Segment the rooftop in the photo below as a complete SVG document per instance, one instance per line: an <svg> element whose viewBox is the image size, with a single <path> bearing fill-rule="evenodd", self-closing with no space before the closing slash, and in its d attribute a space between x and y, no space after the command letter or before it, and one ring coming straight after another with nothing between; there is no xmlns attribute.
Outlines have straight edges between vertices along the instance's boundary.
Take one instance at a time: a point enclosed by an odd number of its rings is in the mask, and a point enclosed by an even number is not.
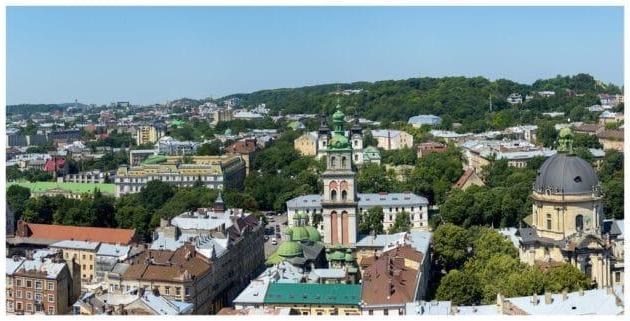
<svg viewBox="0 0 630 321"><path fill-rule="evenodd" d="M62 182L8 182L6 186L7 188L13 185L18 185L29 189L35 193L44 192L55 189L60 189L69 191L75 194L93 193L96 188L105 194L115 194L115 184L97 183L84 183Z"/></svg>
<svg viewBox="0 0 630 321"><path fill-rule="evenodd" d="M128 244L133 242L135 234L135 230L131 229L106 228L96 227L67 226L61 225L37 224L20 221L18 224L17 236L28 239L37 239L51 241L51 242L67 240L110 243L115 244Z"/></svg>
<svg viewBox="0 0 630 321"><path fill-rule="evenodd" d="M361 300L361 285L353 284L320 284L288 283L271 283L266 294L264 301L265 304L305 304L328 305L359 305Z"/></svg>

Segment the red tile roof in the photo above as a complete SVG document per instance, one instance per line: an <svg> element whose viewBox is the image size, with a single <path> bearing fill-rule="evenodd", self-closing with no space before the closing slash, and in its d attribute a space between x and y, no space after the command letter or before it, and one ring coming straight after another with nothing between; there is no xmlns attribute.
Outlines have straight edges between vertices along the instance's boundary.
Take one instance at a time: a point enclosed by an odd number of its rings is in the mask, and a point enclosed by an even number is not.
<svg viewBox="0 0 630 321"><path fill-rule="evenodd" d="M369 305L394 304L401 304L414 301L418 274L418 270L405 265L405 259L417 262L421 265L423 254L415 250L409 245L404 245L383 253L379 256L372 259L366 259L361 262L362 266L368 266L364 269L363 278L363 282L362 301Z"/></svg>
<svg viewBox="0 0 630 321"><path fill-rule="evenodd" d="M101 242L115 244L121 244L125 245L133 242L136 234L134 229L121 229L113 228L91 227L69 226L59 225L39 224L27 223L19 220L18 225L17 234L21 237L27 237L33 239L58 240L73 240L82 241Z"/></svg>
<svg viewBox="0 0 630 321"><path fill-rule="evenodd" d="M454 187L458 188L462 188L475 172L475 169L473 168L468 168L464 173L458 180L454 185Z"/></svg>
<svg viewBox="0 0 630 321"><path fill-rule="evenodd" d="M65 159L61 158L54 158L46 161L44 168L44 171L52 172L62 168L65 166Z"/></svg>
<svg viewBox="0 0 630 321"><path fill-rule="evenodd" d="M227 147L227 151L231 153L245 154L249 154L255 152L257 148L256 141L257 140L251 139L248 139L244 140L238 141Z"/></svg>

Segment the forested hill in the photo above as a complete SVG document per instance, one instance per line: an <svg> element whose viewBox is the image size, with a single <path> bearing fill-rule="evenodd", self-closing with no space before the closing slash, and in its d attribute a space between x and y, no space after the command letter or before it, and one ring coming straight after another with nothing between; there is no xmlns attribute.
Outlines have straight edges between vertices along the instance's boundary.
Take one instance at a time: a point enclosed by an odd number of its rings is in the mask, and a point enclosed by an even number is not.
<svg viewBox="0 0 630 321"><path fill-rule="evenodd" d="M581 120L585 115L585 107L599 103L598 93L621 93L621 88L614 85L606 85L587 74L578 74L574 76L558 76L554 78L537 81L530 85L518 83L503 79L492 81L482 77L469 78L465 77L423 78L342 84L330 84L288 89L263 90L247 94L237 94L224 97L222 99L238 97L242 106L254 106L263 102L275 113L331 113L339 98L347 113L352 113L356 108L362 117L385 122L405 121L411 116L421 114L436 114L443 118L445 129L453 122L459 122L464 125L461 130L479 131L488 129L505 127L514 123L527 123L539 118L543 112L557 111L564 112L573 120ZM557 96L550 98L538 97L528 101L521 106L513 107L505 101L510 93L519 93L524 97L531 92L554 90ZM346 95L331 94L337 90L362 89L363 91ZM490 108L490 98L492 102L492 112Z"/></svg>

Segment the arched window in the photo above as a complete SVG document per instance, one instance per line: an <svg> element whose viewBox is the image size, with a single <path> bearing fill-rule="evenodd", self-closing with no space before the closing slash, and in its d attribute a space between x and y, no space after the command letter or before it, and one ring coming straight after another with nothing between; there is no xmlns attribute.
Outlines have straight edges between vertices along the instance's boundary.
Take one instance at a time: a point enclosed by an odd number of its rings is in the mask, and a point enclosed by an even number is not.
<svg viewBox="0 0 630 321"><path fill-rule="evenodd" d="M342 200L347 200L347 192L348 191L344 190L341 192L341 196Z"/></svg>
<svg viewBox="0 0 630 321"><path fill-rule="evenodd" d="M577 231L582 231L584 226L583 219L583 215L577 215L575 219L575 227Z"/></svg>
<svg viewBox="0 0 630 321"><path fill-rule="evenodd" d="M552 225L551 214L546 214L546 227L548 230L552 229Z"/></svg>
<svg viewBox="0 0 630 321"><path fill-rule="evenodd" d="M342 156L341 163L342 168L345 168L346 166L346 162L347 160L345 156Z"/></svg>
<svg viewBox="0 0 630 321"><path fill-rule="evenodd" d="M332 201L336 201L337 196L337 192L336 190L332 190L330 193L330 197Z"/></svg>
<svg viewBox="0 0 630 321"><path fill-rule="evenodd" d="M331 156L331 163L330 161L331 167L336 167L336 158L335 156Z"/></svg>

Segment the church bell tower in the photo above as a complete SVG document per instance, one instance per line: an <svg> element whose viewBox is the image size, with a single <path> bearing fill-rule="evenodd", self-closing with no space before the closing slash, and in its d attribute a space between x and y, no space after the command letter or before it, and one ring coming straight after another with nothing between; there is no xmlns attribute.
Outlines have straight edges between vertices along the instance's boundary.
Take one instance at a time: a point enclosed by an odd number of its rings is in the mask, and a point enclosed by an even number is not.
<svg viewBox="0 0 630 321"><path fill-rule="evenodd" d="M357 231L357 199L355 177L352 165L352 148L349 140L344 131L345 116L338 103L337 109L333 116L334 130L326 150L327 170L321 175L324 185L322 199L324 234L324 243L329 244L335 244L352 245L356 243Z"/></svg>

